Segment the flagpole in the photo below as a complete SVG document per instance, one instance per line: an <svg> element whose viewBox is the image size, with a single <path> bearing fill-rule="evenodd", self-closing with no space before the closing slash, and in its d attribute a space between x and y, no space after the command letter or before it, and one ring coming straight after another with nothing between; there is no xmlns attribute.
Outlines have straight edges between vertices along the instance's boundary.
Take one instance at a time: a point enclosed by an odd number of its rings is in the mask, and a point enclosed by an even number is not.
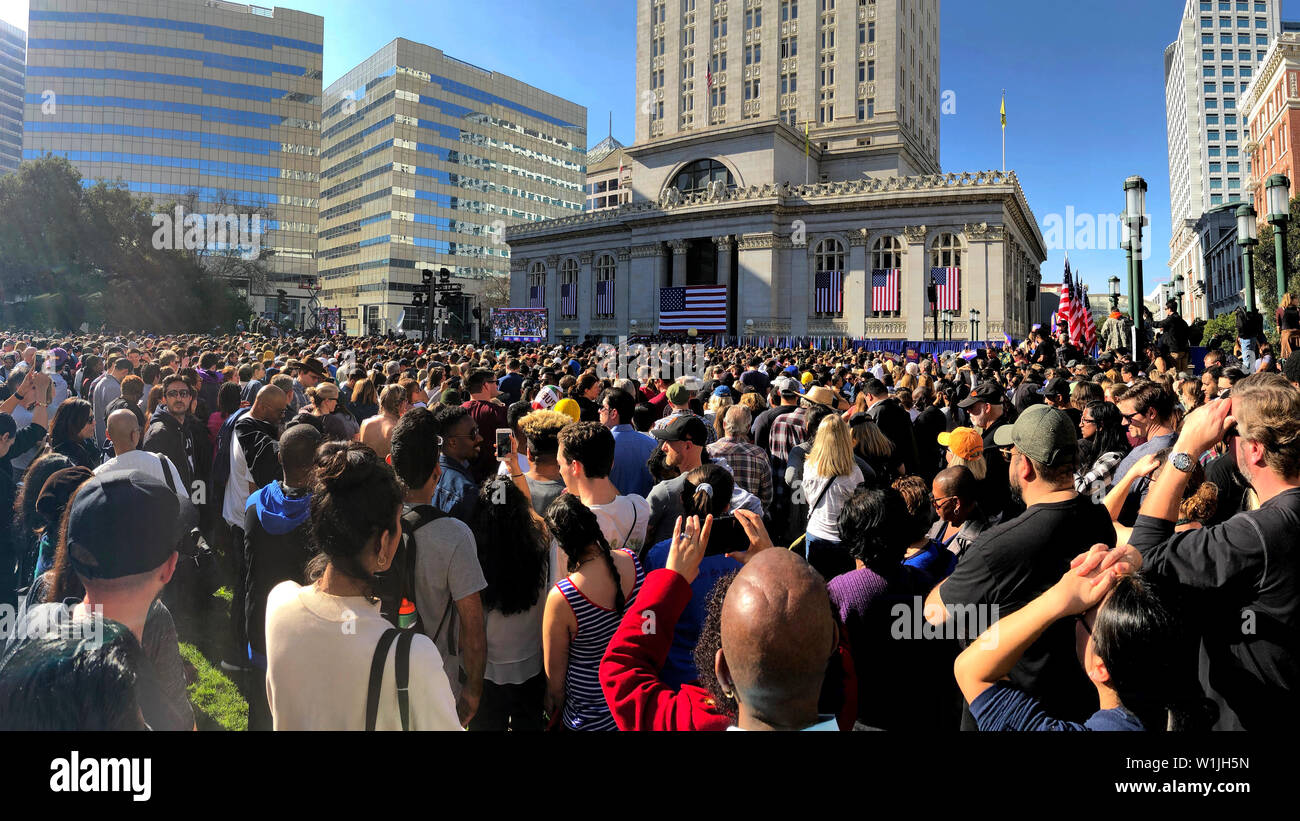
<svg viewBox="0 0 1300 821"><path fill-rule="evenodd" d="M1006 146L1005 133L1006 123L1005 100L1005 89L1003 89L1002 94L1001 127L1002 125L1002 172L1005 173L1006 169Z"/></svg>

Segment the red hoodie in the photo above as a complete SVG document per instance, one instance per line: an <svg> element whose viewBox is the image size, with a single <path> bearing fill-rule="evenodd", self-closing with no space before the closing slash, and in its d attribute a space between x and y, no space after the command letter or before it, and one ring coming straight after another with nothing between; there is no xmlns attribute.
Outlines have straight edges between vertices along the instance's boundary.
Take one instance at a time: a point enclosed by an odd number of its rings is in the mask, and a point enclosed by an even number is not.
<svg viewBox="0 0 1300 821"><path fill-rule="evenodd" d="M710 693L697 685L687 684L678 689L664 684L659 677L673 641L674 629L692 594L690 584L676 571L661 569L652 572L646 577L634 607L628 609L600 664L599 681L619 730L725 730L732 721L719 712ZM643 625L650 624L642 614L653 611L653 630L643 630Z"/></svg>

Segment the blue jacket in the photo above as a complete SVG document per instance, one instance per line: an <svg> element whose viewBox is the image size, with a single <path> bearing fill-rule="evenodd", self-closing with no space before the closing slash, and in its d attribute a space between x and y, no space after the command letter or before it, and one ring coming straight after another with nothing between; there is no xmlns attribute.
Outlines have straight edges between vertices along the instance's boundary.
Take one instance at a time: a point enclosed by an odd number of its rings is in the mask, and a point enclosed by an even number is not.
<svg viewBox="0 0 1300 821"><path fill-rule="evenodd" d="M473 480L468 464L450 458L444 453L438 456L442 474L436 487L432 501L434 507L468 524L477 506L478 486Z"/></svg>

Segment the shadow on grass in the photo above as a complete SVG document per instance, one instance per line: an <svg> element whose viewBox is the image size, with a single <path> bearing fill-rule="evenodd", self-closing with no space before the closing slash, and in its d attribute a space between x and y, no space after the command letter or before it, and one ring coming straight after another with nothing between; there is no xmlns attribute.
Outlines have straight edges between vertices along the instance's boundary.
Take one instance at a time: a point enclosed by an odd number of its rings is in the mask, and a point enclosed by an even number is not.
<svg viewBox="0 0 1300 821"><path fill-rule="evenodd" d="M219 666L229 643L229 612L231 597L230 588L222 587L210 598L190 607L177 607L173 609L182 658L185 662L189 693L199 730L222 730L245 731L248 725L248 706L241 674L228 674Z"/></svg>

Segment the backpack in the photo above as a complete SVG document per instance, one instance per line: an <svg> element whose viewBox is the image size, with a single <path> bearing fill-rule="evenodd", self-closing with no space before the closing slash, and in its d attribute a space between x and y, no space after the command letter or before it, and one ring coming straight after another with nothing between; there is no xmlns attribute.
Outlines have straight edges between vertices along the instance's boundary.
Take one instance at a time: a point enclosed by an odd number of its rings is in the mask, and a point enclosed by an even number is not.
<svg viewBox="0 0 1300 821"><path fill-rule="evenodd" d="M432 505L417 505L401 517L401 538L390 569L376 574L377 582L374 588L374 594L380 601L382 615L396 627L427 633L436 643L455 603L449 601L434 632L429 634L415 606L416 552L415 534L420 529L447 514ZM402 623L404 618L408 620L406 624Z"/></svg>
<svg viewBox="0 0 1300 821"><path fill-rule="evenodd" d="M219 431L217 451L211 473L211 492L208 496L207 503L215 508L219 519L223 509L225 492L230 473L231 449L234 432L235 423L248 412L249 408L240 408L224 421Z"/></svg>

